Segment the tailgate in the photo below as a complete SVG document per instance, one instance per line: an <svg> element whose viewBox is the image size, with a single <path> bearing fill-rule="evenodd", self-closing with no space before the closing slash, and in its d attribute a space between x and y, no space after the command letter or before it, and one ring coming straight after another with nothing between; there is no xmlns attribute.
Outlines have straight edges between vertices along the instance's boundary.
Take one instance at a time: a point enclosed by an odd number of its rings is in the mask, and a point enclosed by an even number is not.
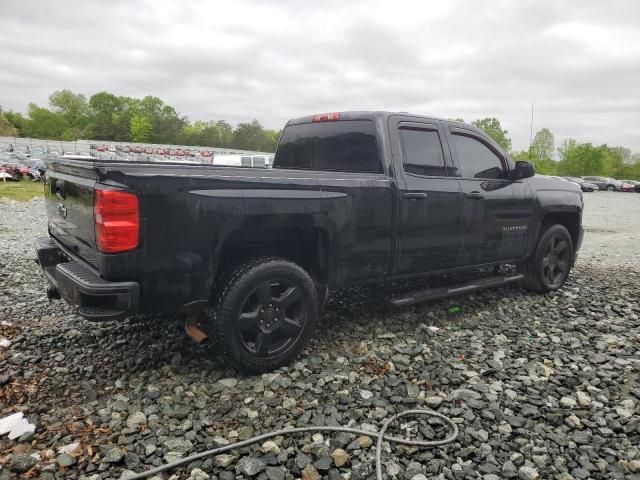
<svg viewBox="0 0 640 480"><path fill-rule="evenodd" d="M49 230L50 234L73 253L97 268L97 258L94 221L94 188L96 181L94 162L85 160L80 161L62 159L50 163L47 172L47 184L45 188L45 199Z"/></svg>

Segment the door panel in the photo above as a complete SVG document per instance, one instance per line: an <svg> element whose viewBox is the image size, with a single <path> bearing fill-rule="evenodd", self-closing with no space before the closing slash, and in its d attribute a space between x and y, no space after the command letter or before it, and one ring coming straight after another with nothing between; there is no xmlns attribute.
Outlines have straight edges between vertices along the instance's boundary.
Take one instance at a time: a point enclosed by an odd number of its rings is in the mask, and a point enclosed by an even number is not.
<svg viewBox="0 0 640 480"><path fill-rule="evenodd" d="M458 266L461 243L462 211L462 202L459 186L456 178L450 176L451 164L448 149L443 149L441 141L443 137L442 126L438 123L394 116L389 119L389 130L391 134L391 147L398 184L397 267L397 274L412 274L432 271Z"/></svg>
<svg viewBox="0 0 640 480"><path fill-rule="evenodd" d="M423 178L407 175L405 187L401 192L398 240L398 273L415 273L431 271L457 266L460 247L461 224L462 219L460 190L456 178ZM416 199L410 195L421 194L426 196Z"/></svg>
<svg viewBox="0 0 640 480"><path fill-rule="evenodd" d="M527 244L531 218L532 204L530 192L526 194L523 187L528 190L528 185L521 183L515 184L508 180L459 179L460 186L463 196L463 232L462 261L465 265L474 265L518 258L524 255Z"/></svg>
<svg viewBox="0 0 640 480"><path fill-rule="evenodd" d="M503 154L488 141L474 131L454 128L449 133L448 138L460 176L459 181L462 194L463 216L461 262L466 265L473 265L513 259L522 257L526 250L533 206L531 193L527 183L508 179L509 165Z"/></svg>

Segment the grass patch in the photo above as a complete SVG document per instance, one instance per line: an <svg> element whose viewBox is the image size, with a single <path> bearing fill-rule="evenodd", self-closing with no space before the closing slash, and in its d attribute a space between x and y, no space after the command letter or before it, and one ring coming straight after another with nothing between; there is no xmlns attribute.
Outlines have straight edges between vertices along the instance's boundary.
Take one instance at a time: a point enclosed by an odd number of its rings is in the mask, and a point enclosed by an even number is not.
<svg viewBox="0 0 640 480"><path fill-rule="evenodd" d="M27 201L35 197L43 197L44 186L42 182L35 182L28 180L24 180L17 182L5 182L0 179L0 198L7 198L16 201Z"/></svg>

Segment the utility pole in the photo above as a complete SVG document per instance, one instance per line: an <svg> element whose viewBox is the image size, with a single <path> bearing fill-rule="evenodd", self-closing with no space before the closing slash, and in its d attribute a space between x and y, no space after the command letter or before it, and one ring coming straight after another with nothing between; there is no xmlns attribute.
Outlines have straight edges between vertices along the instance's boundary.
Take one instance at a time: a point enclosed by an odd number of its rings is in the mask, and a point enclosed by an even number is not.
<svg viewBox="0 0 640 480"><path fill-rule="evenodd" d="M533 128L534 108L534 103L536 102L532 102L531 109L530 133L530 137L529 158L530 162L532 159L532 150L533 132Z"/></svg>

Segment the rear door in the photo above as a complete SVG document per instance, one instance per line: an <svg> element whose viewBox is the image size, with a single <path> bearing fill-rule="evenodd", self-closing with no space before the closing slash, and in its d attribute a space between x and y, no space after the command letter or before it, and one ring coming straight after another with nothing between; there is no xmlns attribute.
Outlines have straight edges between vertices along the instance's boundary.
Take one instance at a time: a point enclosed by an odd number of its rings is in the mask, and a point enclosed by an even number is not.
<svg viewBox="0 0 640 480"><path fill-rule="evenodd" d="M398 116L393 116L388 119L394 168L398 181L397 270L397 274L415 274L458 266L461 244L462 212L462 200L457 180L452 174L450 154L443 147L443 131L441 122Z"/></svg>
<svg viewBox="0 0 640 480"><path fill-rule="evenodd" d="M463 226L461 260L464 265L474 265L521 258L525 254L528 243L533 211L533 201L531 192L527 182L509 180L510 164L505 154L495 147L492 142L474 130L450 126L447 134L462 194Z"/></svg>

